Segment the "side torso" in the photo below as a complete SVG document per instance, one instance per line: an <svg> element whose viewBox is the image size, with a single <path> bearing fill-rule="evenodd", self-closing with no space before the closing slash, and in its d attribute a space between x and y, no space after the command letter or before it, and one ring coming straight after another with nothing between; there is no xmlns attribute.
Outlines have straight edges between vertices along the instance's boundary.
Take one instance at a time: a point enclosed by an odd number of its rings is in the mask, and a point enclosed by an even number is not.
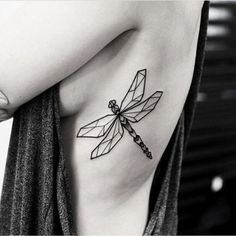
<svg viewBox="0 0 236 236"><path fill-rule="evenodd" d="M173 132L180 115L192 80L200 22L202 2L167 2L137 2L133 5L142 13L143 20L137 29L125 32L114 40L81 68L61 83L60 93L62 105L65 109L65 116L62 120L62 130L63 142L67 164L70 173L73 192L73 206L75 221L79 234L108 234L115 233L141 234L146 224L149 194L154 172ZM76 138L79 129L97 119L112 113L108 106L108 102L113 99L120 105L134 78L137 71L143 69L147 70L144 100L156 91L161 90L163 94L155 109L139 122L130 124L140 136L152 153L153 159L148 159L126 130L120 141L109 153L94 160L90 160L91 153L103 138Z"/></svg>

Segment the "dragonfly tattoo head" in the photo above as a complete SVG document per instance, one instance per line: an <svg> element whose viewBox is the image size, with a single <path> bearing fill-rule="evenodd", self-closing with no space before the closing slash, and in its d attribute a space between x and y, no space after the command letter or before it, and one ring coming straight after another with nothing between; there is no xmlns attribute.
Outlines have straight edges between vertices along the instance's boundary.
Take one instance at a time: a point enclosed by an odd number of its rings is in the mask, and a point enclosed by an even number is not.
<svg viewBox="0 0 236 236"><path fill-rule="evenodd" d="M136 132L130 124L130 122L135 123L142 119L151 112L155 108L163 93L163 91L157 91L150 96L146 100L142 101L145 91L146 77L147 69L138 70L133 81L120 106L119 107L114 99L109 101L108 106L114 114L109 114L94 121L86 125L79 130L77 137L97 138L100 137L105 136L95 149L91 152L91 159L97 158L110 152L120 140L123 136L124 130L125 128L132 137L133 137L133 141L139 146L149 159L152 159L152 155L148 148L144 143L141 138Z"/></svg>

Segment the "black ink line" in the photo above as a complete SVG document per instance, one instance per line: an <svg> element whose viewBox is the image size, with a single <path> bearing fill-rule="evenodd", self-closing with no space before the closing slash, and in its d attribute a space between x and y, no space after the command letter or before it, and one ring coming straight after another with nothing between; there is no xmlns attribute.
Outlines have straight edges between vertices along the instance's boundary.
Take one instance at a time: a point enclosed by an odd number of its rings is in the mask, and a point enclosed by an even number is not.
<svg viewBox="0 0 236 236"><path fill-rule="evenodd" d="M141 120L154 110L161 97L162 97L163 91L157 91L150 96L146 100L142 101L144 95L146 83L146 76L147 70L145 69L137 71L137 72L129 89L121 103L121 106L119 107L114 99L109 101L108 107L112 110L113 114L106 115L86 125L79 130L77 137L88 138L96 138L101 137L105 135L103 139L94 149L91 154L91 159L95 159L108 153L112 150L121 139L123 137L124 129L125 128L133 138L134 142L139 146L149 159L152 159L152 155L148 148L144 143L139 135L137 135L135 131L129 122L137 122Z"/></svg>

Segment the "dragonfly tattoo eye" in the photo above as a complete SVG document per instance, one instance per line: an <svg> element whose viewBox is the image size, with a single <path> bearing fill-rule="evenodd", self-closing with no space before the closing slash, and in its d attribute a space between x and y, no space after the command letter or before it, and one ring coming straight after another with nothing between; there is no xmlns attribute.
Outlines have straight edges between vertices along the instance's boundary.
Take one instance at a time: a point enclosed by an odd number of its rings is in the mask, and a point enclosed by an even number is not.
<svg viewBox="0 0 236 236"><path fill-rule="evenodd" d="M119 107L114 99L109 101L108 106L114 114L109 114L94 121L86 125L79 130L77 137L97 138L100 137L105 136L95 149L91 152L91 159L97 158L110 152L123 136L124 130L125 128L132 137L133 137L133 141L139 146L149 159L152 159L152 155L148 148L144 143L141 138L136 132L131 125L130 122L135 123L142 119L151 112L155 108L163 93L163 91L157 91L150 96L146 100L142 101L145 91L146 77L147 69L138 70L133 81L120 106Z"/></svg>

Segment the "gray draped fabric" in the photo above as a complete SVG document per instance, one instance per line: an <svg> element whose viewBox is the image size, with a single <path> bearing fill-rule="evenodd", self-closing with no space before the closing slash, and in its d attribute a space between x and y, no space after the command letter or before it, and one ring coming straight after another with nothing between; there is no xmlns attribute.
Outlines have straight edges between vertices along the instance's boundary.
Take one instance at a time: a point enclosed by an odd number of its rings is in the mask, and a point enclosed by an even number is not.
<svg viewBox="0 0 236 236"><path fill-rule="evenodd" d="M53 234L68 235L76 233L73 226L70 189L69 182L62 146L58 99L58 90L59 86L56 85L22 106L15 112L6 166L2 191L0 209L0 234L8 235L9 234ZM177 126L159 164L154 177L150 199L149 218L144 233L145 235L172 234L176 234L177 230L177 196L178 192L182 157L187 141L192 121L201 74L204 55L204 50L208 12L208 3L206 2L203 8L196 60L193 80L184 109Z"/></svg>
<svg viewBox="0 0 236 236"><path fill-rule="evenodd" d="M66 176L65 161L61 144L60 121L58 105L58 86L55 86L21 107L15 114L6 166L0 208L0 234L72 234L74 231L72 227L70 192L68 182L68 177Z"/></svg>

